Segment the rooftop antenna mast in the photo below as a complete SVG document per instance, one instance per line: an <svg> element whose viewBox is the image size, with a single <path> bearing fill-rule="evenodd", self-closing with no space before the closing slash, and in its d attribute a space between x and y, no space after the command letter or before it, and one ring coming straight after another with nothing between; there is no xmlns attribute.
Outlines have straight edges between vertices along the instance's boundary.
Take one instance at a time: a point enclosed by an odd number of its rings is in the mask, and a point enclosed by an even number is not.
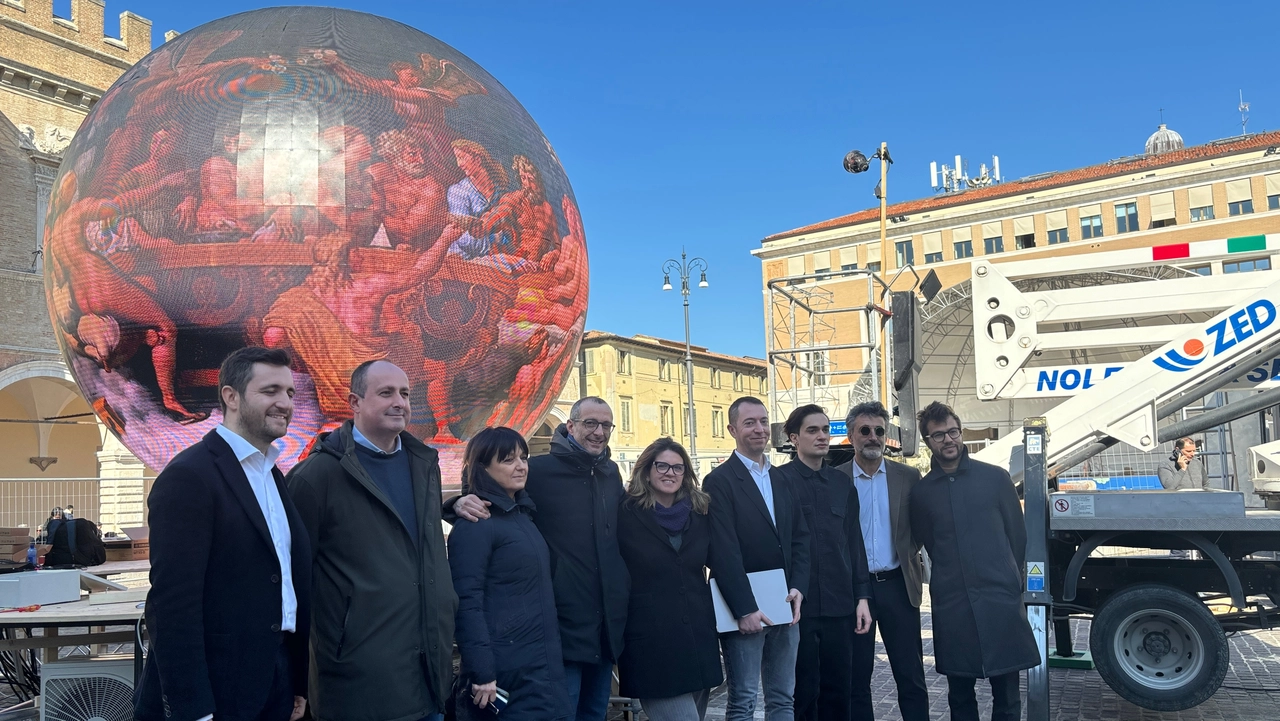
<svg viewBox="0 0 1280 721"><path fill-rule="evenodd" d="M1244 101L1243 98L1242 90L1240 90L1240 101L1238 109L1241 114L1242 135L1246 135L1247 133L1248 112L1250 108L1250 104Z"/></svg>

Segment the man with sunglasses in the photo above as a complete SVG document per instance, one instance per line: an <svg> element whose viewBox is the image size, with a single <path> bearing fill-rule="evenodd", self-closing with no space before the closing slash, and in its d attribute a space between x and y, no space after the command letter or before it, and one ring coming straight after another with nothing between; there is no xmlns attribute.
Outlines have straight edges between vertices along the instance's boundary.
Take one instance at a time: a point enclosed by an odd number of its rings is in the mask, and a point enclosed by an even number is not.
<svg viewBox="0 0 1280 721"><path fill-rule="evenodd" d="M935 667L948 678L950 714L953 721L979 721L975 690L976 678L988 678L993 698L992 721L1017 721L1021 713L1019 671L1039 665L1039 652L1022 604L1026 543L1025 521L1013 482L1005 469L970 459L962 440L960 419L948 406L934 401L918 414L919 431L933 455L931 471L910 491L910 526L933 560L930 588Z"/></svg>
<svg viewBox="0 0 1280 721"><path fill-rule="evenodd" d="M621 654L630 592L630 577L620 552L617 535L618 511L625 494L618 465L610 459L609 438L614 427L612 410L602 398L590 396L579 399L571 408L569 421L555 430L549 454L530 458L526 492L537 508L534 521L550 549L553 573L553 588L557 607L569 705L574 721L604 721L608 710L614 664ZM488 517L487 502L472 494L446 503L445 521L453 515L471 521Z"/></svg>
<svg viewBox="0 0 1280 721"><path fill-rule="evenodd" d="M867 635L871 627L870 586L860 516L859 495L848 475L825 463L830 440L830 421L822 407L810 403L795 409L784 423L784 431L795 450L796 458L778 469L778 476L784 479L810 530L810 588L801 608L800 635L796 666L795 717L800 721L848 721L851 712L855 638Z"/></svg>
<svg viewBox="0 0 1280 721"><path fill-rule="evenodd" d="M854 406L846 416L848 439L856 453L854 459L836 468L852 477L859 498L860 520L870 576L870 610L873 622L869 633L853 637L852 716L853 721L875 721L870 685L875 663L875 633L878 626L893 673L903 721L929 721L929 704L923 664L920 607L922 595L923 567L918 545L913 539L908 513L909 494L921 476L915 468L886 459L884 449L890 414L879 401L869 401Z"/></svg>

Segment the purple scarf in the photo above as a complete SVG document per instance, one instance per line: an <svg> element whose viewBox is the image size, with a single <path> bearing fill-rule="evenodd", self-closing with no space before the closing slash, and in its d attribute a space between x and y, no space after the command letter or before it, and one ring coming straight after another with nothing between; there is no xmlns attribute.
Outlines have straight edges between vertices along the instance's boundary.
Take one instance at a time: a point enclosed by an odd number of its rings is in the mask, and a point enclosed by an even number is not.
<svg viewBox="0 0 1280 721"><path fill-rule="evenodd" d="M670 535L678 535L684 532L688 527L691 508L691 500L687 497L677 501L669 508L655 502L653 511L656 522Z"/></svg>

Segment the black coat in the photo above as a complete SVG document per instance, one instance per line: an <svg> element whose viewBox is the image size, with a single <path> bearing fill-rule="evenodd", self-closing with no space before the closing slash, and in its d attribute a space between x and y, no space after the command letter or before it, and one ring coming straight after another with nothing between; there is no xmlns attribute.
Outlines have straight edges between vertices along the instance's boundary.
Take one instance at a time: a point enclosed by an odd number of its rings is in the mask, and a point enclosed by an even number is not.
<svg viewBox="0 0 1280 721"><path fill-rule="evenodd" d="M709 516L690 511L689 525L683 534L679 552L671 543L667 532L657 523L652 509L644 509L629 499L619 512L619 543L633 582L625 635L625 649L619 662L621 695L634 698L665 698L716 687L723 682L714 608L704 569L710 564L711 532Z"/></svg>
<svg viewBox="0 0 1280 721"><path fill-rule="evenodd" d="M619 506L625 496L618 467L606 453L598 460L568 443L566 426L561 425L554 434L550 454L531 458L526 491L538 509L534 519L549 548L564 660L582 663L614 662L621 656L631 580L619 552L617 530Z"/></svg>
<svg viewBox="0 0 1280 721"><path fill-rule="evenodd" d="M461 676L470 683L482 684L494 681L509 694L509 705L500 713L503 719L539 721L567 718L569 713L548 548L531 517L537 509L523 490L513 500L491 479L483 475L474 493L490 503L490 518L474 523L462 523L454 527L448 539L449 561L459 601L456 623L457 644L461 655Z"/></svg>
<svg viewBox="0 0 1280 721"><path fill-rule="evenodd" d="M288 473L289 489L315 549L313 597L315 610L312 637L311 713L319 721L413 721L442 710L451 688L453 635L457 598L453 590L440 520L440 474L437 453L408 433L401 433L402 452L409 454L419 537L413 538L390 499L362 467L356 454L351 420L334 432L320 435L311 454Z"/></svg>
<svg viewBox="0 0 1280 721"><path fill-rule="evenodd" d="M933 560L930 587L936 669L944 675L987 678L1038 666L1039 652L1022 603L1026 546L1025 521L1013 483L1005 469L970 459L965 451L955 473L944 473L934 458L932 470L910 491L910 526Z"/></svg>
<svg viewBox="0 0 1280 721"><path fill-rule="evenodd" d="M264 514L233 450L216 431L210 431L202 440L178 454L157 477L149 497L151 585L144 610L151 649L134 695L135 717L141 721L192 721L212 713L217 719L253 719L268 705L278 651L283 640L291 659L292 694L306 696L311 557L310 540L277 470L272 469L291 532L291 573L298 604L295 633L282 632L282 571Z"/></svg>
<svg viewBox="0 0 1280 721"><path fill-rule="evenodd" d="M784 568L789 586L807 595L810 583L809 531L802 514L796 509L785 480L778 476L776 468L770 471L777 525L770 516L764 500L749 471L734 452L728 460L709 473L704 482L704 488L712 498L710 513L714 546L719 563L713 574L730 610L739 619L758 610L746 573ZM769 619L776 623L783 623L784 619Z"/></svg>

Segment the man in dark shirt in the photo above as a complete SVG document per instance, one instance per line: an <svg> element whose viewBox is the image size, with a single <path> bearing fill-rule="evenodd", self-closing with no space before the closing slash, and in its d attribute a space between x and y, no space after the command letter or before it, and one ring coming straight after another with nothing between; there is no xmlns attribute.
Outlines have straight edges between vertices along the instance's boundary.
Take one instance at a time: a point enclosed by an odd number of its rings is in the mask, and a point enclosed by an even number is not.
<svg viewBox="0 0 1280 721"><path fill-rule="evenodd" d="M822 408L812 404L797 408L788 418L783 427L797 454L796 459L778 469L802 512L810 531L810 590L802 605L796 676L795 708L798 721L848 721L851 711L854 634L866 634L870 628L870 582L860 520L859 498L850 476L824 463L830 439L829 419Z"/></svg>

